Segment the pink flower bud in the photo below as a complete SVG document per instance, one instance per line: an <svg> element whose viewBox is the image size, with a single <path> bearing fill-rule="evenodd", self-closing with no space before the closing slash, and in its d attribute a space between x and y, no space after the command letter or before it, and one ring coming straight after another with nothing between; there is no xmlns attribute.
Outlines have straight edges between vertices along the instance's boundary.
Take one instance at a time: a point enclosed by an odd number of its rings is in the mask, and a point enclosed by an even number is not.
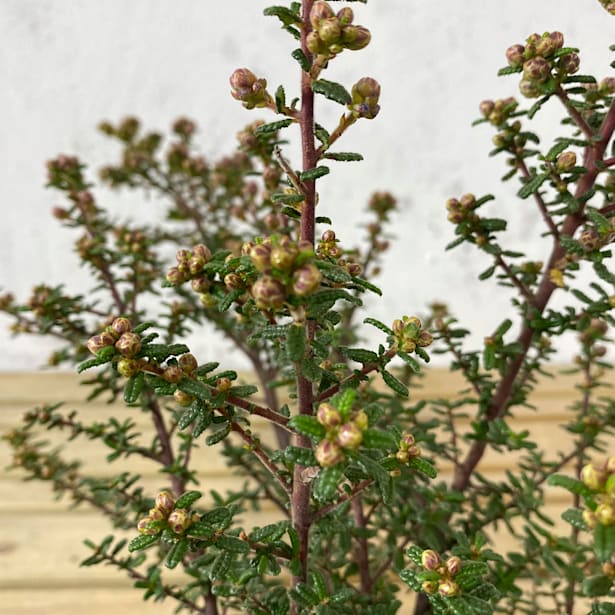
<svg viewBox="0 0 615 615"><path fill-rule="evenodd" d="M164 515L168 515L173 509L175 505L175 500L172 494L169 491L165 490L160 492L156 496L155 501L155 505L157 509L161 511Z"/></svg>
<svg viewBox="0 0 615 615"><path fill-rule="evenodd" d="M446 580L439 582L438 590L439 594L444 597L452 597L458 595L460 592L460 588L458 584L453 581Z"/></svg>
<svg viewBox="0 0 615 615"><path fill-rule="evenodd" d="M124 356L131 357L138 353L141 349L141 340L138 334L130 332L123 333L115 344L115 348Z"/></svg>
<svg viewBox="0 0 615 615"><path fill-rule="evenodd" d="M250 249L249 256L255 268L260 272L265 272L271 268L271 262L270 258L271 254L271 249L269 245L263 244L257 244Z"/></svg>
<svg viewBox="0 0 615 615"><path fill-rule="evenodd" d="M261 309L272 310L280 309L284 304L286 300L286 295L284 287L282 283L270 275L262 275L253 285L251 289L251 293L254 298L257 307Z"/></svg>
<svg viewBox="0 0 615 615"><path fill-rule="evenodd" d="M354 18L353 10L349 7L345 7L338 11L336 16L341 25L344 26L351 24Z"/></svg>
<svg viewBox="0 0 615 615"><path fill-rule="evenodd" d="M427 570L433 571L437 569L441 564L441 558L439 554L433 550L429 549L423 551L421 555L421 563L423 567Z"/></svg>
<svg viewBox="0 0 615 615"><path fill-rule="evenodd" d="M350 50L359 50L367 46L371 40L371 33L367 28L360 26L348 25L342 29L342 34L341 38L343 47Z"/></svg>
<svg viewBox="0 0 615 615"><path fill-rule="evenodd" d="M154 535L158 534L161 530L155 526L155 521L148 516L143 518L138 521L137 525L137 529L141 534L148 535Z"/></svg>
<svg viewBox="0 0 615 615"><path fill-rule="evenodd" d="M283 270L287 270L291 269L299 250L292 246L276 246L271 250L270 261L272 267Z"/></svg>
<svg viewBox="0 0 615 615"><path fill-rule="evenodd" d="M522 65L524 61L524 53L525 49L523 45L516 44L509 47L506 51L506 57L508 64L512 67L518 67Z"/></svg>
<svg viewBox="0 0 615 615"><path fill-rule="evenodd" d="M141 366L140 361L130 358L124 357L118 361L117 366L117 370L123 377L129 378L139 373Z"/></svg>
<svg viewBox="0 0 615 615"><path fill-rule="evenodd" d="M175 384L180 382L184 376L184 373L181 368L177 365L169 365L164 371L162 375L165 381L171 383Z"/></svg>
<svg viewBox="0 0 615 615"><path fill-rule="evenodd" d="M113 341L110 345L107 339L102 335L96 335L89 338L86 345L88 349L91 353L96 355L99 351L108 346L113 345Z"/></svg>
<svg viewBox="0 0 615 615"><path fill-rule="evenodd" d="M445 565L448 572L451 576L457 575L461 569L462 563L461 559L457 556L450 556L446 561Z"/></svg>
<svg viewBox="0 0 615 615"><path fill-rule="evenodd" d="M197 359L192 353L187 353L180 356L178 360L179 366L184 373L189 374L193 373L197 369L198 365Z"/></svg>
<svg viewBox="0 0 615 615"><path fill-rule="evenodd" d="M541 92L536 82L525 78L523 78L519 83L519 90L521 94L527 98L536 98L540 96Z"/></svg>
<svg viewBox="0 0 615 615"><path fill-rule="evenodd" d="M555 48L558 49L562 48L564 43L564 37L562 33L558 31L553 31L555 32L551 32L549 36L553 40L555 44Z"/></svg>
<svg viewBox="0 0 615 615"><path fill-rule="evenodd" d="M169 284L176 285L182 284L187 279L183 272L180 271L178 267L173 267L168 270L166 275L166 279Z"/></svg>
<svg viewBox="0 0 615 615"><path fill-rule="evenodd" d="M318 29L322 21L334 17L334 12L330 7L327 2L321 0L317 0L313 5L310 11L309 19L311 24L314 29Z"/></svg>
<svg viewBox="0 0 615 615"><path fill-rule="evenodd" d="M322 440L315 449L315 456L317 461L321 467L330 467L336 465L342 461L343 461L344 457L343 453L340 447L337 443L326 440Z"/></svg>
<svg viewBox="0 0 615 615"><path fill-rule="evenodd" d="M318 421L324 426L330 428L338 427L341 423L341 412L330 403L321 403L318 407L316 416Z"/></svg>
<svg viewBox="0 0 615 615"><path fill-rule="evenodd" d="M296 270L293 274L293 279L292 288L293 292L296 296L303 297L312 293L319 287L322 280L322 275L319 269L312 263L307 263Z"/></svg>
<svg viewBox="0 0 615 615"><path fill-rule="evenodd" d="M480 103L479 108L480 112L483 117L488 118L490 114L491 114L493 110L495 105L494 101L490 100L484 100Z"/></svg>
<svg viewBox="0 0 615 615"><path fill-rule="evenodd" d="M339 429L337 436L337 443L343 448L356 449L361 444L363 437L363 433L357 424L353 421L351 421L342 425Z"/></svg>
<svg viewBox="0 0 615 615"><path fill-rule="evenodd" d="M318 35L324 44L328 46L337 43L340 39L342 33L342 29L336 17L322 20L321 21L317 30Z"/></svg>
<svg viewBox="0 0 615 615"><path fill-rule="evenodd" d="M556 167L558 171L565 172L569 172L575 167L577 159L576 154L572 151L565 151L560 154L557 159L556 163Z"/></svg>
<svg viewBox="0 0 615 615"><path fill-rule="evenodd" d="M542 83L547 79L551 71L551 64L545 59L541 57L535 57L526 61L523 65L523 73L525 78L531 81Z"/></svg>
<svg viewBox="0 0 615 615"><path fill-rule="evenodd" d="M167 520L170 527L173 532L177 534L181 534L190 526L191 522L191 515L189 511L185 509L175 509L170 512Z"/></svg>
<svg viewBox="0 0 615 615"><path fill-rule="evenodd" d="M200 276L191 280L191 286L194 291L198 293L204 293L209 290L211 286L211 282L208 278L204 276Z"/></svg>
<svg viewBox="0 0 615 615"><path fill-rule="evenodd" d="M123 317L115 318L111 324L111 328L120 336L124 333L131 331L132 327L131 321L127 318Z"/></svg>
<svg viewBox="0 0 615 615"><path fill-rule="evenodd" d="M570 53L572 54L567 54L559 58L559 67L564 73L569 74L573 74L577 72L580 66L580 60L579 56L575 53Z"/></svg>

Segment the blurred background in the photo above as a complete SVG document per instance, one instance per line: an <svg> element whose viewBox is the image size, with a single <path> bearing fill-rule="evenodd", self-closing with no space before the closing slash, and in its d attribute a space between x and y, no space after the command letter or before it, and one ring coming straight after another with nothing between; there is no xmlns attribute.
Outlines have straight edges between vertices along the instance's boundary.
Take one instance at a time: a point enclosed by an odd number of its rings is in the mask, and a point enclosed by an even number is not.
<svg viewBox="0 0 615 615"><path fill-rule="evenodd" d="M517 95L518 77L496 77L508 45L523 42L531 32L562 30L567 45L581 48L581 74L611 75L613 21L596 0L484 0L424 2L417 0L373 0L367 5L353 3L355 22L371 29L373 42L362 52L344 52L323 76L350 86L361 76L375 77L382 85L381 114L373 121L361 121L340 141L340 150L361 152L366 159L360 163L332 163L332 174L319 181L319 214L331 217L338 236L346 247L356 244L362 235L361 213L373 190L390 190L400 201L393 228L397 238L386 255L385 270L379 280L385 298L368 300L369 314L388 322L404 314L421 314L433 300L445 301L479 342L507 315L513 315L506 293L498 294L494 279L480 285L476 276L489 265L486 257L466 248L444 253L444 246L453 239L453 226L446 221L445 200L468 192L497 195L487 211L511 220L506 248L526 250L531 258L542 258L550 245L539 237L543 229L533 202L516 199L517 183L499 184L506 169L503 158L488 158L493 130L486 125L472 128L481 99ZM90 166L92 178L99 166L116 160L119 148L95 129L100 120L116 121L127 115L138 115L146 128L166 131L177 116L186 115L199 123L198 145L208 159L232 153L238 129L258 118L275 119L261 110L248 111L230 97L228 77L235 68L246 66L268 81L271 91L283 83L289 100L298 92L298 65L288 57L297 43L280 29L278 19L262 17L265 0L237 0L233 2L145 0L90 2L83 0L1 0L0 5L0 39L4 48L0 65L2 136L0 143L0 191L3 213L0 229L0 291L10 290L23 302L34 283L65 284L71 293L87 289L88 273L79 266L71 244L75 238L51 217L51 208L62 200L45 186L45 161L61 153L76 155ZM28 337L11 338L8 319L0 315L0 371L32 370L45 363L53 342ZM100 204L107 204L118 216L144 220L157 218L162 208L139 193L117 193L96 189ZM562 112L555 102L530 127L542 135L545 152L552 144ZM188 342L202 363L229 349L225 341L203 333ZM317 108L318 122L332 130L341 111L338 105L320 98ZM286 131L293 142L284 154L298 167L298 132ZM574 351L573 338L563 340L559 358L566 363ZM365 332L370 345L382 341L379 332ZM229 355L227 367L243 367L238 356Z"/></svg>

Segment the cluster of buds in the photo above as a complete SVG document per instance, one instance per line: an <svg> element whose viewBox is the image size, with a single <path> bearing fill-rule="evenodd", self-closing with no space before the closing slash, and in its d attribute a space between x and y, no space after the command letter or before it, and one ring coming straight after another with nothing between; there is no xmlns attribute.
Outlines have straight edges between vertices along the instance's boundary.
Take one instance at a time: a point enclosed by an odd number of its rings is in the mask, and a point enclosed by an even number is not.
<svg viewBox="0 0 615 615"><path fill-rule="evenodd" d="M391 327L394 333L394 347L398 350L406 353L410 353L414 352L417 346L422 348L430 345L433 341L433 336L427 331L422 328L422 324L419 318L415 317L402 316L402 319L395 319Z"/></svg>
<svg viewBox="0 0 615 615"><path fill-rule="evenodd" d="M611 0L599 0L600 3L604 8L607 11L612 15L615 15L615 3Z"/></svg>
<svg viewBox="0 0 615 615"><path fill-rule="evenodd" d="M237 100L241 101L246 109L265 107L274 103L271 96L267 91L267 80L257 78L253 72L246 68L239 68L234 71L229 79L231 87L231 95Z"/></svg>
<svg viewBox="0 0 615 615"><path fill-rule="evenodd" d="M211 285L211 281L205 274L203 270L205 266L211 259L211 252L204 244L198 244L190 250L180 249L176 253L177 266L170 268L166 275L166 279L169 284L178 285L190 280L193 290L198 293L206 293L209 289Z"/></svg>
<svg viewBox="0 0 615 615"><path fill-rule="evenodd" d="M595 103L601 99L603 100L608 98L615 94L615 77L606 77L599 82L601 83L589 83L585 85L586 90L585 95L586 100L591 103Z"/></svg>
<svg viewBox="0 0 615 615"><path fill-rule="evenodd" d="M388 214L397 208L397 201L394 196L388 192L380 191L372 194L368 203L368 209L376 214L379 223L388 221Z"/></svg>
<svg viewBox="0 0 615 615"><path fill-rule="evenodd" d="M242 248L242 253L248 255L259 275L255 282L251 286L250 291L257 307L264 310L277 310L281 309L290 295L302 298L311 294L319 288L322 280L322 275L320 271L312 261L315 255L311 243L306 241L294 242L287 235L267 237L263 242L256 244L247 243Z"/></svg>
<svg viewBox="0 0 615 615"><path fill-rule="evenodd" d="M428 579L423 582L422 589L425 593L430 594L438 593L444 597L451 597L459 595L461 591L459 584L455 580L455 578L462 568L462 560L457 556L450 556L445 562L436 551L429 549L424 551L421 556L421 563L425 571L435 574L430 574Z"/></svg>
<svg viewBox="0 0 615 615"><path fill-rule="evenodd" d="M147 236L143 230L139 229L130 230L123 226L120 226L113 229L113 233L115 237L116 244L118 251L124 254L129 254L143 256L151 256L147 251L148 243Z"/></svg>
<svg viewBox="0 0 615 615"><path fill-rule="evenodd" d="M595 498L598 503L595 510L587 509L583 511L583 519L590 528L594 528L598 524L605 526L615 525L615 456L610 456L600 467L590 463L584 466L581 471L580 478L584 484L596 494Z"/></svg>
<svg viewBox="0 0 615 615"><path fill-rule="evenodd" d="M363 77L352 86L351 93L351 103L347 106L354 118L374 119L378 115L380 108L378 103L381 89L379 83L374 79L370 77Z"/></svg>
<svg viewBox="0 0 615 615"><path fill-rule="evenodd" d="M47 162L47 175L49 185L64 190L82 190L85 186L84 178L82 174L83 166L76 157L64 155L60 155L56 158Z"/></svg>
<svg viewBox="0 0 615 615"><path fill-rule="evenodd" d="M343 268L352 276L359 276L362 272L362 268L361 264L343 256L344 252L342 248L338 245L338 240L333 230L327 230L322 235L318 243L317 250L318 255L324 258L335 261L337 265Z"/></svg>
<svg viewBox="0 0 615 615"><path fill-rule="evenodd" d="M180 535L184 533L191 524L199 520L198 515L184 508L175 508L176 501L171 493L167 491L161 491L156 495L154 508L150 509L148 515L142 518L138 521L137 528L141 534L150 535L158 535L163 529L168 528L175 534Z"/></svg>
<svg viewBox="0 0 615 615"><path fill-rule="evenodd" d="M477 220L477 216L474 212L476 205L476 197L472 194L464 194L460 199L452 198L448 199L446 203L446 208L449 212L447 217L449 221L455 224L459 224L463 222L473 222Z"/></svg>
<svg viewBox="0 0 615 615"><path fill-rule="evenodd" d="M334 57L345 49L352 50L360 50L369 44L371 37L369 30L364 27L352 24L354 17L353 11L348 7L342 8L336 15L327 2L318 0L313 4L309 17L312 29L307 38L307 49L315 56L317 65L324 66L328 60Z"/></svg>
<svg viewBox="0 0 615 615"><path fill-rule="evenodd" d="M416 445L414 436L408 432L404 432L401 437L398 450L395 455L396 459L402 464L406 464L410 459L418 457L421 455L421 451L420 447Z"/></svg>
<svg viewBox="0 0 615 615"><path fill-rule="evenodd" d="M360 446L363 440L363 432L368 428L368 417L363 410L352 412L343 412L332 404L326 402L320 404L317 410L316 417L319 423L325 427L326 433L325 437L317 446L315 452L316 459L321 467L329 467L337 465L345 459L344 450L355 450Z"/></svg>
<svg viewBox="0 0 615 615"><path fill-rule="evenodd" d="M553 77L553 71L555 71L555 77L559 82L568 76L577 72L580 64L579 56L574 52L560 54L556 53L563 47L564 38L562 33L557 31L540 35L536 33L529 36L525 45L517 44L513 45L506 50L506 57L509 65L514 68L522 68L523 76L519 85L520 93L529 98L534 98L543 94L543 85Z"/></svg>
<svg viewBox="0 0 615 615"><path fill-rule="evenodd" d="M105 348L112 347L126 359L132 359L141 349L141 340L140 335L132 331L132 325L129 319L124 317L117 317L101 333L90 337L87 343L87 347L90 352L95 355Z"/></svg>
<svg viewBox="0 0 615 615"><path fill-rule="evenodd" d="M479 105L479 109L482 116L486 119L494 126L498 127L507 122L514 114L518 105L518 101L513 97L509 97L504 99L499 99L495 101L491 100L483 100Z"/></svg>

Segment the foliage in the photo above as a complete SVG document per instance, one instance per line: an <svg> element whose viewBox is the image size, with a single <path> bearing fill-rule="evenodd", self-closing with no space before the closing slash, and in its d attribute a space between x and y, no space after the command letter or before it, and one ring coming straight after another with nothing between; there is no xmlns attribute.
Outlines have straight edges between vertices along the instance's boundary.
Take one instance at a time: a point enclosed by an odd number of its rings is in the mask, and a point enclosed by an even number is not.
<svg viewBox="0 0 615 615"><path fill-rule="evenodd" d="M608 325L614 325L615 276L610 269L615 228L615 79L578 75L579 57L558 32L535 34L507 50L503 76L521 73L520 94L537 101L526 109L515 98L481 102L479 121L495 128L493 155L504 155L509 169L503 179L519 181L520 206L538 208L543 221L545 257L540 262L507 245L505 212L486 213L493 196L450 198L446 205L455 236L448 248L471 243L490 263L478 279L494 278L513 308L478 349L468 348L468 333L445 304L433 304L422 318L404 315L389 324L363 318L383 334L378 348L361 348L358 315L364 293L382 294L372 281L388 243L387 227L396 205L388 192L369 198L365 241L357 249L344 246L326 217L315 217L317 179L334 170L333 162L360 162L361 154L331 149L353 124L378 116L380 85L368 76L348 88L321 76L340 53L362 50L370 41L369 29L356 24L350 6L335 12L327 2L306 0L264 10L301 44L291 55L301 74L301 92L289 102L283 85L270 92L266 80L241 67L230 77L232 96L248 108L274 113L275 122L256 121L238 134L238 151L211 164L199 155L194 145L195 123L183 117L174 123L170 138L143 129L135 117L99 127L121 146L121 162L101 169L100 182L114 188L158 194L167 205L165 223L142 226L113 219L98 201L86 167L75 157L63 155L48 163L49 185L65 194L67 206L54 208L54 216L77 236L75 251L94 281L87 293L71 297L63 288L38 285L24 305L4 294L0 308L14 318L14 332L54 336L64 343L49 363L78 365L93 398L124 399L128 416L89 424L59 405L28 411L23 424L4 436L14 450L13 463L29 479L49 481L57 493L96 508L118 529L131 530L133 538L85 542L92 552L82 565L110 564L127 573L146 598L173 600L180 611L211 614L239 610L260 615L289 613L397 613L403 586L417 593L415 613L453 614L615 612L615 516L615 456L608 454L615 426L615 401L609 394ZM578 396L563 426L573 443L553 459L535 442L535 433L513 431L513 418L530 404L540 376L547 376L555 338L575 331L581 348L573 366ZM38 437L42 429L99 442L119 469L114 478L98 479ZM252 364L254 382L244 383L222 363L195 357L181 340L191 331L221 331ZM464 381L457 396L414 401L409 392L418 388L429 350L450 357L450 369ZM246 479L242 489L204 494L192 460L200 446L222 449L229 470ZM544 146L528 124L539 112L550 113L558 102L563 107L562 136ZM129 464L134 455L156 464L168 488L147 494ZM544 507L546 486L570 492L570 506L561 512L570 529L561 531ZM490 450L517 460L497 482L479 472L479 463ZM339 123L330 130L313 120L315 94L343 107ZM299 169L285 158L283 133L292 125L300 126L303 158ZM267 503L278 512L275 522L251 528L246 513ZM509 531L516 550L501 554L492 538L495 528ZM138 431L135 416L149 419L157 436L150 442ZM169 580L165 568L182 570L181 582ZM262 422L274 428L275 442L267 443Z"/></svg>

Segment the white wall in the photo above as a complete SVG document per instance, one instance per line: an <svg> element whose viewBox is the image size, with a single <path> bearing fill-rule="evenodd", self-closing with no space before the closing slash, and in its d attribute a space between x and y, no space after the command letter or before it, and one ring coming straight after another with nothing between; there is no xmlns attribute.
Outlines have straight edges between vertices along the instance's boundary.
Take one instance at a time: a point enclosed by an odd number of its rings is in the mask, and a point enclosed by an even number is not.
<svg viewBox="0 0 615 615"><path fill-rule="evenodd" d="M466 249L443 255L443 247L453 236L443 207L446 198L468 192L498 194L497 206L511 216L510 248L522 247L538 257L540 224L530 203L514 200L515 185L499 185L497 179L504 171L503 160L487 158L493 132L485 126L471 128L479 100L516 94L518 77L497 78L497 69L505 64L504 49L535 31L562 30L568 44L582 48L582 71L607 76L612 55L608 50L615 22L595 0L473 0L459 1L373 0L366 6L355 2L356 22L371 28L373 42L364 52L348 52L336 59L326 77L349 85L364 74L377 78L382 85L381 114L374 122L362 122L344 138L343 149L363 151L365 162L335 166L331 175L320 182L321 203L319 213L333 217L340 238L350 245L359 234L356 214L372 190L389 189L400 198L401 210L394 227L399 240L388 256L389 271L380 280L386 292L384 300L371 303L373 314L387 321L401 315L421 312L432 299L447 300L480 341L508 309L506 297L497 298L493 284L477 284L476 275L489 264ZM298 73L288 55L296 43L280 30L276 19L261 17L266 1L160 0L0 0L0 116L3 127L0 142L0 190L3 212L0 228L0 289L11 289L23 301L35 281L56 284L66 279L70 290L78 291L86 278L72 254L71 239L51 218L50 209L58 197L44 188L44 162L60 152L75 154L97 167L117 152L94 128L102 118L116 120L130 113L140 116L150 128L166 129L180 113L195 118L201 127L199 143L208 157L231 151L238 128L264 114L246 111L229 97L228 77L235 67L248 66L275 86L283 82L290 97L297 84ZM35 339L11 339L6 330L8 320L0 316L0 369L30 369L44 362ZM202 360L209 360L225 343L208 339L192 341ZM151 207L130 197L121 203L137 216L150 215ZM333 124L340 108L319 103L320 123ZM573 346L564 348L562 359L567 360Z"/></svg>

